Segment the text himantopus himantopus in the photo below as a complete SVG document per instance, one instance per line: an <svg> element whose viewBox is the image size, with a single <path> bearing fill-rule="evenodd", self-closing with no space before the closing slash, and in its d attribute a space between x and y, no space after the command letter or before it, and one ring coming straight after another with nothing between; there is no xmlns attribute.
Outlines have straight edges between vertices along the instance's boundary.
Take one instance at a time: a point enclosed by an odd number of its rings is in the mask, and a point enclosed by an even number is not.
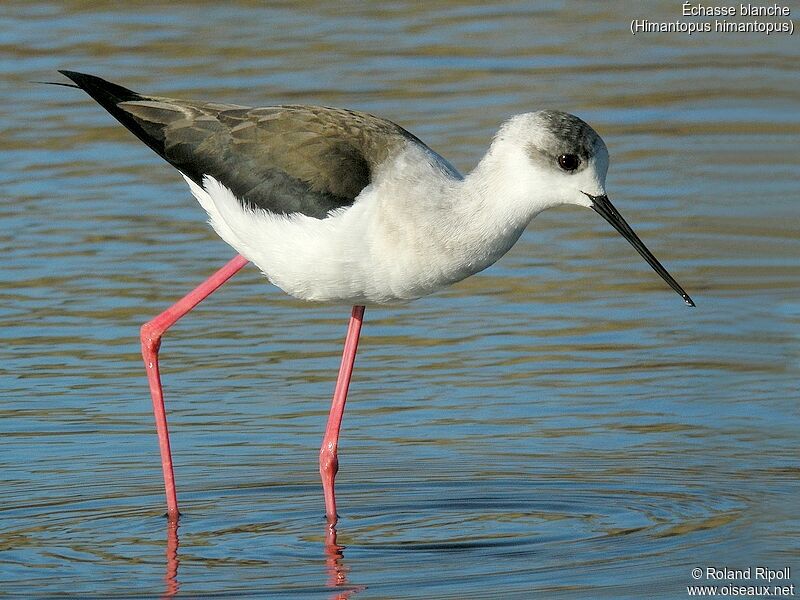
<svg viewBox="0 0 800 600"><path fill-rule="evenodd" d="M546 209L568 203L594 209L628 240L647 262L692 307L693 301L644 245L605 195L608 150L599 135L580 118L558 111L548 110L517 115L503 123L482 161L465 177L416 137L391 121L353 110L295 105L258 108L146 96L88 74L60 71L183 175L193 194L208 214L211 225L239 254L189 294L142 327L141 342L154 407L170 519L179 515L157 352L166 330L249 262L254 263L277 287L302 300L353 304L341 365L320 453L320 467L328 522L337 520L334 486L339 432L366 304L386 304L417 299L487 268L509 250L532 219Z"/></svg>

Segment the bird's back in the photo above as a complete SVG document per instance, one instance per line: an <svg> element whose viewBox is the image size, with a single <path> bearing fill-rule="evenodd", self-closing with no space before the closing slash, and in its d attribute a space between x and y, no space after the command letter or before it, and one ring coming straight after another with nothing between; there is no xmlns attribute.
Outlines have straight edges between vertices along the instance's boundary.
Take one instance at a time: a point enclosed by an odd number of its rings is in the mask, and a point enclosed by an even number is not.
<svg viewBox="0 0 800 600"><path fill-rule="evenodd" d="M68 71L62 71L142 141L195 183L202 186L204 176L209 175L226 186L247 207L263 209L278 214L298 213L324 219L332 210L352 205L358 195L371 182L375 169L408 142L427 148L420 140L394 122L365 113L346 109L298 105L252 108L229 104L197 102L143 95L95 76Z"/></svg>

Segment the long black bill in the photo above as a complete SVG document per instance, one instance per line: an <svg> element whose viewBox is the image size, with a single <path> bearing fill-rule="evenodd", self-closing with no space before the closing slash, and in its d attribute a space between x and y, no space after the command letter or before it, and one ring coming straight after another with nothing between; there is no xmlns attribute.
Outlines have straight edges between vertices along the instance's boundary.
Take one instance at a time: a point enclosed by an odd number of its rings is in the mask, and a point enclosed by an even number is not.
<svg viewBox="0 0 800 600"><path fill-rule="evenodd" d="M612 225L637 251L666 283L682 297L687 305L694 307L696 305L689 296L647 248L612 204L606 195L594 196L582 192L592 200L592 208Z"/></svg>

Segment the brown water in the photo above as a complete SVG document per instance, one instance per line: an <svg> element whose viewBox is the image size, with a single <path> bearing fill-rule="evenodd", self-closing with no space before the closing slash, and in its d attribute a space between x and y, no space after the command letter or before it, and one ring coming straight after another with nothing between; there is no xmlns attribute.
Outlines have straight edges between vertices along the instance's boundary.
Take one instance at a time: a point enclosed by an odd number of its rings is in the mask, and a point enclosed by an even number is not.
<svg viewBox="0 0 800 600"><path fill-rule="evenodd" d="M2 193L0 425L0 596L250 596L332 598L523 598L683 598L692 580L692 567L794 567L798 566L798 382L800 378L799 55L796 36L752 34L629 34L632 18L681 19L679 2L648 8L635 3L391 3L226 3L128 3L76 2L6 2L0 10L0 154ZM465 172L478 161L500 121L512 114L549 106L578 113L603 134L613 158L607 186L619 209L698 303L688 310L606 223L589 211L565 208L542 215L501 263L451 289L403 308L369 310L341 442L338 544L327 543L316 460L348 311L303 305L281 294L248 268L171 332L161 352L183 518L177 533L167 527L150 403L138 348L138 327L233 255L204 223L204 216L176 174L80 92L29 83L57 79L57 67L97 73L144 92L255 105L304 102L353 107L392 118L421 137Z"/></svg>

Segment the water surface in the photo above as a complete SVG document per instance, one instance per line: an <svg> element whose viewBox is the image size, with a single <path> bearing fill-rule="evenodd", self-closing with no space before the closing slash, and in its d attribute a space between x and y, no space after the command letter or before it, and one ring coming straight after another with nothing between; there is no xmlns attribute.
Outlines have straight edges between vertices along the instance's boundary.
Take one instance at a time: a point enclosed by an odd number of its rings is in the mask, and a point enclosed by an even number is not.
<svg viewBox="0 0 800 600"><path fill-rule="evenodd" d="M0 11L2 88L0 323L2 334L0 376L0 596L253 596L331 598L523 598L683 598L692 567L798 567L798 381L800 377L800 232L797 140L800 128L796 38L758 35L629 35L629 19L675 20L681 7L642 8L639 4L479 3L276 3L121 4L78 2L6 2ZM258 105L301 102L352 107L393 118L464 170L472 169L504 117L536 108L556 107L582 115L605 137L613 159L607 187L618 208L698 303L690 311L598 215L574 207L539 216L508 256L484 273L403 308L369 309L344 426L337 489L341 515L336 540L327 539L316 461L349 310L339 307L309 307L283 295L248 267L170 332L161 352L182 516L178 531L168 529L149 397L138 348L138 328L233 255L204 223L204 216L177 175L80 92L29 83L57 79L57 67L93 72L149 93Z"/></svg>

